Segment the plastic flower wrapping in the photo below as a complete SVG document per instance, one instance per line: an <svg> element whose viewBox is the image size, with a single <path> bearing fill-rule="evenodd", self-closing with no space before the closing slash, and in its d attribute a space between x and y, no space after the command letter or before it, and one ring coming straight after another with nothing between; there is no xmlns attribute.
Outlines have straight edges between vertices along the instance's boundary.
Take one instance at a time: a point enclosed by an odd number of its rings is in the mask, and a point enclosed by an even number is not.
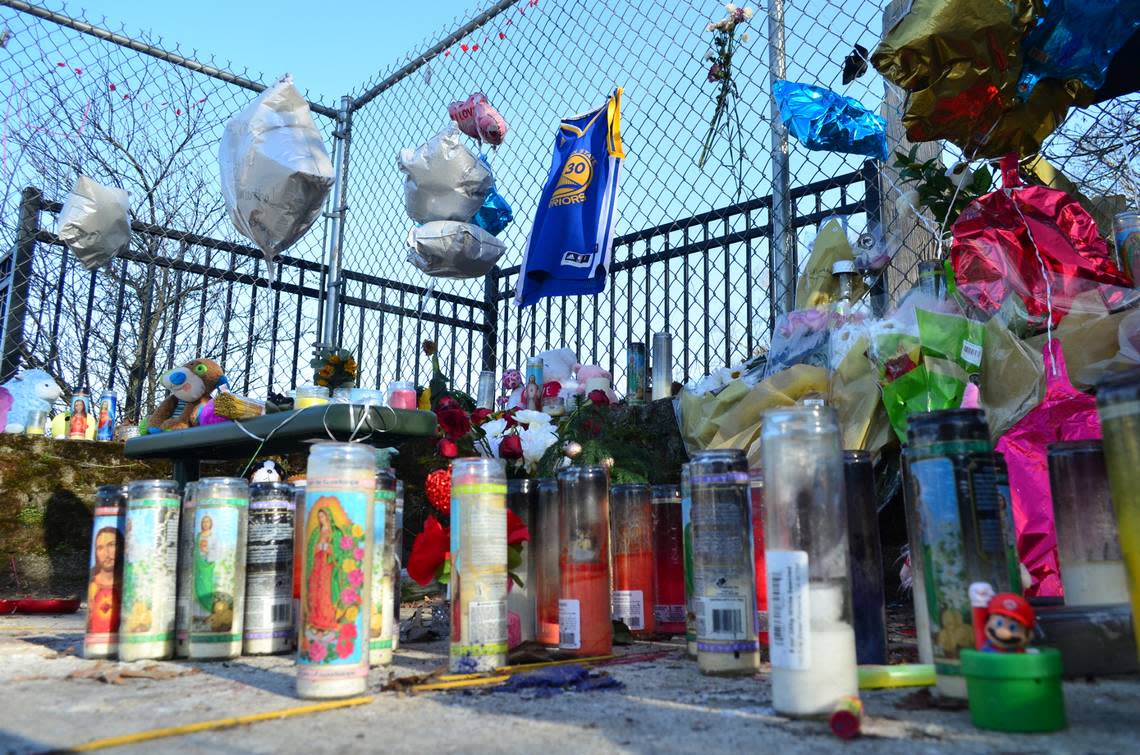
<svg viewBox="0 0 1140 755"><path fill-rule="evenodd" d="M984 314L991 315L999 311L1010 297L1016 297L1031 329L1058 324L1083 293L1097 291L1109 309L1124 305L1132 294L1130 277L1118 267L1093 219L1073 197L1059 190L1035 186L1023 186L1017 170L1016 156L1010 155L1002 159L1003 189L984 195L966 207L952 228L951 257L959 294Z"/></svg>
<svg viewBox="0 0 1140 755"><path fill-rule="evenodd" d="M777 80L773 85L773 93L779 108L781 118L791 134L810 149L831 151L863 155L884 160L888 157L885 120L869 110L856 100L836 93L822 87L782 80Z"/></svg>
<svg viewBox="0 0 1140 755"><path fill-rule="evenodd" d="M1030 572L1033 584L1026 589L1029 595L1061 595L1056 534L1047 461L1047 445L1057 442L1100 439L1102 435L1094 397L1077 390L1070 382L1060 342L1055 339L1045 345L1045 375L1046 389L1044 399L998 440L995 450L1006 455L1019 556Z"/></svg>

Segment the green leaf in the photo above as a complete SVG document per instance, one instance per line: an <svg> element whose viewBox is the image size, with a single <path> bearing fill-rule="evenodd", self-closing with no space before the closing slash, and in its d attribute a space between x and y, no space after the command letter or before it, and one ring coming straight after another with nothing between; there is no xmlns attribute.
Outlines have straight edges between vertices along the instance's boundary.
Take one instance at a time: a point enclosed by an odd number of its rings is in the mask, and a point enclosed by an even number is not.
<svg viewBox="0 0 1140 755"><path fill-rule="evenodd" d="M992 174L988 166L983 166L975 172L971 181L969 188L974 194L979 195L983 194L989 191L992 185Z"/></svg>

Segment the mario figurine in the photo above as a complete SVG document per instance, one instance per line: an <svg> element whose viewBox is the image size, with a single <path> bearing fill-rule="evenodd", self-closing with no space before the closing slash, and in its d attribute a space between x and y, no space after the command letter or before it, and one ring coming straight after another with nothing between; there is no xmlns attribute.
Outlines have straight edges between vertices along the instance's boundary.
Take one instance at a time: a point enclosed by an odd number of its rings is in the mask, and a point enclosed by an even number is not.
<svg viewBox="0 0 1140 755"><path fill-rule="evenodd" d="M991 599L987 608L987 617L984 630L985 640L980 648L981 652L1004 652L1025 653L1035 619L1034 610L1022 596L1011 593L999 593Z"/></svg>

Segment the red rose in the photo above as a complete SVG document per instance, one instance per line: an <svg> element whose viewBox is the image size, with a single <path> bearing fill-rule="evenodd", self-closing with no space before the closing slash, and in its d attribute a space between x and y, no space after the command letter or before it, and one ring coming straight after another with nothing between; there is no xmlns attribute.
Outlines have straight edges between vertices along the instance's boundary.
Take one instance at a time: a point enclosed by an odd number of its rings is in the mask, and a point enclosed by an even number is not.
<svg viewBox="0 0 1140 755"><path fill-rule="evenodd" d="M548 398L558 396L562 386L559 382L555 381L545 382L543 386L542 395Z"/></svg>
<svg viewBox="0 0 1140 755"><path fill-rule="evenodd" d="M437 421L445 436L455 441L470 431L471 427L471 421L467 414L457 404L454 408L436 409Z"/></svg>
<svg viewBox="0 0 1140 755"><path fill-rule="evenodd" d="M530 537L528 527L514 511L507 509L507 545L511 546L520 544L524 542L529 541Z"/></svg>
<svg viewBox="0 0 1140 755"><path fill-rule="evenodd" d="M589 401L595 405L600 407L609 406L611 402L606 392L600 389L596 389L589 392L588 397Z"/></svg>
<svg viewBox="0 0 1140 755"><path fill-rule="evenodd" d="M503 413L502 417L507 423L506 429L510 429L518 425L518 423L515 418L515 410L511 409Z"/></svg>
<svg viewBox="0 0 1140 755"><path fill-rule="evenodd" d="M424 530L416 537L408 560L407 569L409 576L422 586L429 584L434 578L439 567L443 565L449 555L450 537L449 530L444 528L432 515L425 520Z"/></svg>
<svg viewBox="0 0 1140 755"><path fill-rule="evenodd" d="M435 470L428 474L425 481L425 494L430 505L445 515L449 515L450 505L451 471L449 467Z"/></svg>
<svg viewBox="0 0 1140 755"><path fill-rule="evenodd" d="M477 426L482 424L489 420L492 415L492 410L483 408L478 408L471 413L470 418L473 425Z"/></svg>
<svg viewBox="0 0 1140 755"><path fill-rule="evenodd" d="M503 459L520 459L523 455L521 440L517 435L508 435L503 438L499 446L499 456Z"/></svg>
<svg viewBox="0 0 1140 755"><path fill-rule="evenodd" d="M452 409L461 409L461 407L455 399L449 396L443 396L436 403L436 412Z"/></svg>
<svg viewBox="0 0 1140 755"><path fill-rule="evenodd" d="M459 453L459 448L455 442L447 438L441 438L438 444L438 452L445 458L449 459L456 458Z"/></svg>

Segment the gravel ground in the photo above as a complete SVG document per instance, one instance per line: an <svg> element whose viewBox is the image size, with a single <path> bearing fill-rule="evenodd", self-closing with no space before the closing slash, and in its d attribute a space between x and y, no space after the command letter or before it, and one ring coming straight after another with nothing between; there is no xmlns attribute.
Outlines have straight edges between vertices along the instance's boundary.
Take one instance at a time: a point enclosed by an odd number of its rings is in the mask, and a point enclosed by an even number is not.
<svg viewBox="0 0 1140 755"><path fill-rule="evenodd" d="M972 728L967 711L939 709L927 693L912 690L864 692L866 715L861 739L844 743L834 737L822 722L788 720L774 713L766 673L745 680L702 677L677 643L637 643L617 650L628 661L598 668L624 684L621 689L539 696L534 693L479 690L415 693L381 691L392 678L427 674L447 664L444 641L403 645L391 670L374 670L369 681L375 700L359 706L174 737L116 749L142 752L225 753L368 751L421 753L524 752L562 753L737 752L758 747L783 754L836 750L885 752L1135 753L1140 733L1140 679L1136 676L1065 683L1070 729L1051 735L1001 735ZM293 695L293 663L290 657L260 657L217 663L174 662L121 664L80 659L82 615L63 617L9 617L0 619L0 741L3 751L23 753L68 748L93 739L232 716L278 710L304 704Z"/></svg>

